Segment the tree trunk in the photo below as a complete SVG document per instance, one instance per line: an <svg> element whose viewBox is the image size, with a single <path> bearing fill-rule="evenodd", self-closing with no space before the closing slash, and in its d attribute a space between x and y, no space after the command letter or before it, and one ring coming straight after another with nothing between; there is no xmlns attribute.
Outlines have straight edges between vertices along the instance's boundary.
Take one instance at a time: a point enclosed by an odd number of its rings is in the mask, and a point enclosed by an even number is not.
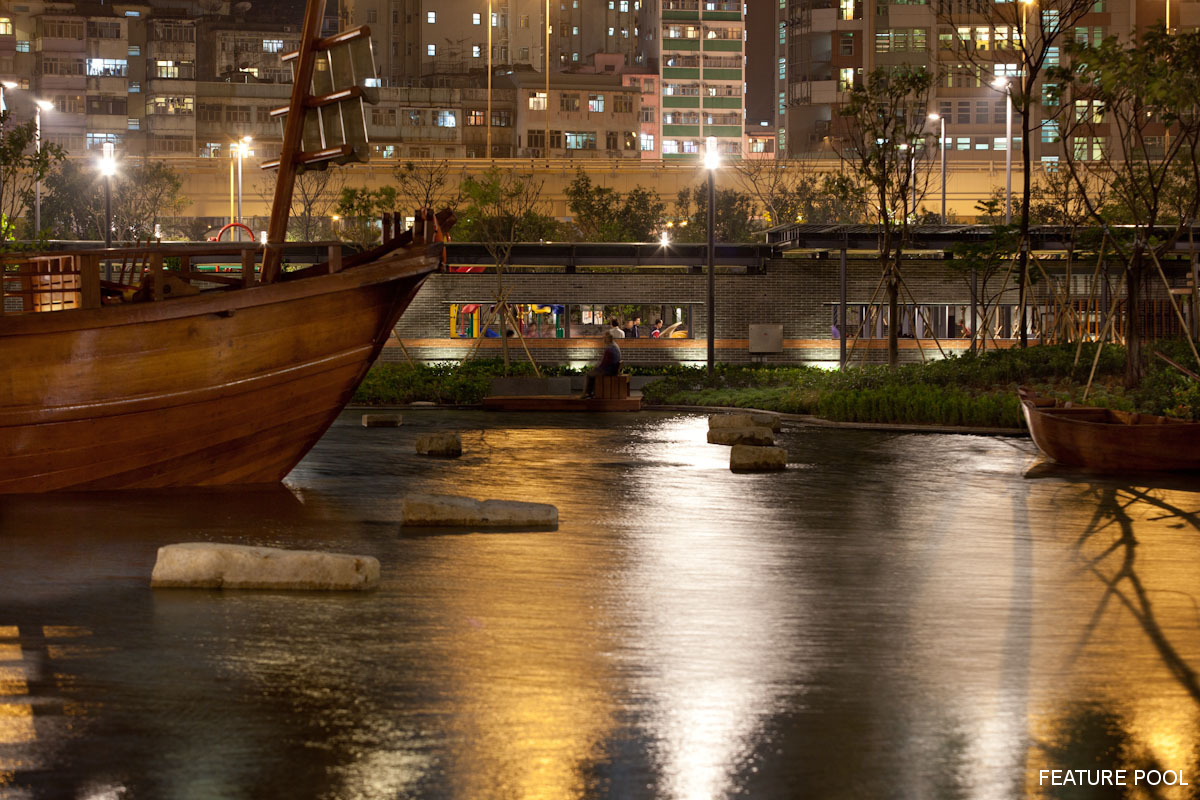
<svg viewBox="0 0 1200 800"><path fill-rule="evenodd" d="M1143 376L1141 353L1141 327L1139 315L1143 277L1144 257L1143 250L1139 246L1132 255L1130 265L1126 272L1126 296L1125 300L1126 322L1126 358L1125 381L1127 387L1137 387Z"/></svg>
<svg viewBox="0 0 1200 800"><path fill-rule="evenodd" d="M898 366L898 335L900 324L898 309L898 292L899 286L896 271L891 271L887 280L887 293L889 312L888 337L888 364L891 369Z"/></svg>
<svg viewBox="0 0 1200 800"><path fill-rule="evenodd" d="M503 375L508 376L510 368L510 358L507 331L507 307L503 291L503 263L497 263L497 310L496 320L501 340L503 363Z"/></svg>

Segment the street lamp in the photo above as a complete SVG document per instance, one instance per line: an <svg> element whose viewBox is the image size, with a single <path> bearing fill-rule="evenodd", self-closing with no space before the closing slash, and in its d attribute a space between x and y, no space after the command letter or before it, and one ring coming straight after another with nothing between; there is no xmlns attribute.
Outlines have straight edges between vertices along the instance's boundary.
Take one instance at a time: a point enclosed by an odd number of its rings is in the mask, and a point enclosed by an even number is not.
<svg viewBox="0 0 1200 800"><path fill-rule="evenodd" d="M1003 76L997 76L992 83L993 87L1005 91L1006 101L1006 139L1005 143L1006 161L1005 221L1005 225L1011 224L1012 198L1011 181L1012 177L1012 124L1013 106L1011 86L1007 78Z"/></svg>
<svg viewBox="0 0 1200 800"><path fill-rule="evenodd" d="M946 123L944 118L938 113L929 113L928 118L932 121L936 121L940 123L939 143L940 153L941 202L941 221L943 225L947 224L947 204L946 181L947 177L946 170Z"/></svg>
<svg viewBox="0 0 1200 800"><path fill-rule="evenodd" d="M111 178L115 173L116 169L114 153L114 144L106 141L103 145L103 154L99 163L100 171L105 180L105 228L104 233L105 247L110 248L112 244Z"/></svg>
<svg viewBox="0 0 1200 800"><path fill-rule="evenodd" d="M717 149L717 141L715 137L707 137L705 147L704 166L708 173L707 194L707 270L708 274L707 299L707 371L709 375L713 374L715 357L715 235L715 173L720 164L720 158Z"/></svg>
<svg viewBox="0 0 1200 800"><path fill-rule="evenodd" d="M55 107L51 101L39 99L35 101L35 153L40 157L41 149L41 114L43 110L49 111ZM35 216L34 220L35 236L41 232L41 179L39 170L39 175L35 184Z"/></svg>
<svg viewBox="0 0 1200 800"><path fill-rule="evenodd" d="M241 138L235 145L235 149L237 157L237 203L236 210L238 223L243 223L242 202L243 179L242 162L244 157L250 154L249 144L252 140L252 136L246 135Z"/></svg>

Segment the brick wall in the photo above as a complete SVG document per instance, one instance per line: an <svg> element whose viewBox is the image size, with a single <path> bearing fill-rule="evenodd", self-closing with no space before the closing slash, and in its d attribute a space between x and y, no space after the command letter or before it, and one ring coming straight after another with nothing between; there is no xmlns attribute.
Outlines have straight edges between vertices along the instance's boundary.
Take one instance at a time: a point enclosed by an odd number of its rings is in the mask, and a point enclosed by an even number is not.
<svg viewBox="0 0 1200 800"><path fill-rule="evenodd" d="M831 337L832 309L839 299L839 259L836 254L823 258L779 258L768 261L761 272L719 273L716 278L716 358L724 362L837 363L840 343ZM638 273L556 272L505 274L504 283L512 303L599 304L691 304L693 338L665 340L641 339L620 341L626 363L703 363L706 358L706 316L707 276L701 272L683 273L646 270ZM428 279L396 328L412 358L423 360L462 359L475 340L449 339L449 304L491 301L497 291L495 274L437 273ZM913 258L903 266L904 280L918 303L969 305L971 297L967 280L948 271L944 260ZM542 363L592 362L599 358L600 339L529 339L532 354ZM878 291L880 270L877 260L854 258L848 261L847 303L887 302L883 290ZM765 356L752 356L748 351L749 324L782 324L785 351ZM901 360L912 361L939 352L933 340L901 340ZM886 361L885 339L858 342L854 360ZM1030 303L1045 304L1047 281L1041 279L1030 289ZM480 348L483 355L494 356L500 353L499 339L483 339ZM405 357L393 340L383 354L386 361L401 361ZM989 296L1001 289L1003 274L987 283ZM525 358L519 341L509 340L513 358ZM1010 277L1005 303L1016 303L1015 285ZM942 342L945 350L965 348L967 341ZM1166 297L1160 285L1149 287L1151 296ZM1076 267L1090 273L1093 265ZM1114 271L1114 287L1120 286Z"/></svg>

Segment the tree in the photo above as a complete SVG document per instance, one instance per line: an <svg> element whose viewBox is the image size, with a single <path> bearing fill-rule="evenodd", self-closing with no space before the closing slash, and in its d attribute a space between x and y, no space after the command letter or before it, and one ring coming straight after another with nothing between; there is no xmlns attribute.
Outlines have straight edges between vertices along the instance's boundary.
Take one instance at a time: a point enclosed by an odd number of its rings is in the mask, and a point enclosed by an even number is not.
<svg viewBox="0 0 1200 800"><path fill-rule="evenodd" d="M665 223L665 205L652 190L637 186L624 195L608 187L593 186L591 179L581 169L566 191L569 209L574 217L574 223L582 240L592 242L649 242Z"/></svg>
<svg viewBox="0 0 1200 800"><path fill-rule="evenodd" d="M445 209L454 211L462 200L461 189L457 182L449 180L450 166L448 160L436 161L408 162L397 166L393 172L396 182L396 192L402 209L408 214L420 209L430 209L436 213Z"/></svg>
<svg viewBox="0 0 1200 800"><path fill-rule="evenodd" d="M806 169L803 164L750 159L732 162L733 173L742 189L762 206L768 226L801 222L824 223L850 223L861 222L864 216L860 190L854 175L846 172L829 173L818 175Z"/></svg>
<svg viewBox="0 0 1200 800"><path fill-rule="evenodd" d="M388 186L375 190L352 187L343 187L337 203L337 209L342 219L340 234L342 239L356 244L364 249L371 248L382 236L381 221L382 214L392 212L396 206L396 188Z"/></svg>
<svg viewBox="0 0 1200 800"><path fill-rule="evenodd" d="M1040 81L1069 33L1096 7L1096 0L1057 0L1042 7L1028 2L996 3L991 0L940 0L937 14L938 22L950 28L949 39L939 38L939 47L948 51L942 60L947 62L956 57L967 69L958 75L946 73L949 79L959 78L976 85L1002 75L996 68L1005 63L1001 56L1006 50L1017 58L1017 74L1008 76L1009 82L1005 90L1012 99L1013 111L1019 116L1021 139L1022 183L1019 222L1020 241L1017 277L1019 300L1019 336L1022 347L1028 345L1025 298L1028 275L1028 250L1032 188L1032 133L1039 128L1033 122L1034 112L1042 103ZM1030 20L1030 5L1035 11Z"/></svg>
<svg viewBox="0 0 1200 800"><path fill-rule="evenodd" d="M190 201L182 194L183 177L164 162L143 160L122 162L111 181L113 239L119 241L152 238L159 225L180 214ZM105 223L104 180L93 167L83 161L63 161L47 178L44 185L48 193L43 202L43 218L51 220L49 230L59 238L103 240Z"/></svg>
<svg viewBox="0 0 1200 800"><path fill-rule="evenodd" d="M927 112L932 76L922 69L901 67L877 68L851 89L849 101L839 110L843 123L843 146L838 153L846 166L866 189L879 232L879 255L882 274L881 285L885 290L889 309L888 342L888 364L893 367L898 364L899 292L902 285L900 266L908 234L908 209L915 209L923 191L920 179L923 173L916 168L916 162L933 148L925 148Z"/></svg>
<svg viewBox="0 0 1200 800"><path fill-rule="evenodd" d="M723 242L746 242L754 240L757 227L754 223L755 210L752 198L746 194L733 189L719 189L715 190L715 240ZM707 184L702 183L696 186L682 189L677 196L675 206L675 215L687 224L675 227L675 239L682 242L707 242L708 197Z"/></svg>
<svg viewBox="0 0 1200 800"><path fill-rule="evenodd" d="M333 230L331 217L337 208L346 184L346 173L338 169L328 168L323 170L309 169L296 174L287 229L287 238L296 241L318 241L336 238ZM273 201L276 180L274 172L264 172L259 185L259 194L268 207Z"/></svg>
<svg viewBox="0 0 1200 800"><path fill-rule="evenodd" d="M506 374L510 364L508 344L508 312L503 277L515 243L553 238L558 231L558 223L543 211L541 196L543 181L526 178L513 171L492 168L476 178L468 178L460 185L466 207L463 211L461 228L463 240L483 243L493 261L497 276L496 312L500 315L498 323Z"/></svg>
<svg viewBox="0 0 1200 800"><path fill-rule="evenodd" d="M1061 114L1066 166L1091 218L1102 227L1124 266L1126 322L1126 384L1138 384L1143 374L1139 312L1147 277L1161 271L1160 258L1181 238L1200 206L1200 34L1169 35L1161 28L1153 28L1126 44L1109 37L1096 47L1072 43L1067 48L1069 61L1051 73L1059 83L1054 95L1066 112ZM1116 152L1096 152L1095 125L1106 122ZM1104 156L1107 162L1101 170L1091 168L1095 156Z"/></svg>
<svg viewBox="0 0 1200 800"><path fill-rule="evenodd" d="M39 150L34 150L36 131L35 123L31 121L18 125L11 124L11 114L4 110L0 115L0 125L3 129L3 135L0 139L0 225L0 242L8 243L18 235L17 221L27 215L33 203L34 187L38 180L44 180L55 166L66 158L63 149L54 143L43 142ZM32 219L26 225L34 237L40 235L41 231L32 231Z"/></svg>

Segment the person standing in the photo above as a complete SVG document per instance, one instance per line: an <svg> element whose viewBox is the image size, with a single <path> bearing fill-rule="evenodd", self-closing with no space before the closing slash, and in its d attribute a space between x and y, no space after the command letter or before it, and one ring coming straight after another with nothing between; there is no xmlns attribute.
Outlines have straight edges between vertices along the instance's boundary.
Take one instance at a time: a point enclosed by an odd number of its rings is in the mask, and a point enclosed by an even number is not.
<svg viewBox="0 0 1200 800"><path fill-rule="evenodd" d="M620 326L618 319L614 317L610 322L610 328L606 333L611 334L613 339L623 339L626 335Z"/></svg>
<svg viewBox="0 0 1200 800"><path fill-rule="evenodd" d="M652 338L659 338L661 335L663 323L663 319L659 318L655 320L655 321L649 335Z"/></svg>
<svg viewBox="0 0 1200 800"><path fill-rule="evenodd" d="M639 338L640 334L640 328L641 320L640 316L634 316L631 320L627 322L625 330L627 338Z"/></svg>

